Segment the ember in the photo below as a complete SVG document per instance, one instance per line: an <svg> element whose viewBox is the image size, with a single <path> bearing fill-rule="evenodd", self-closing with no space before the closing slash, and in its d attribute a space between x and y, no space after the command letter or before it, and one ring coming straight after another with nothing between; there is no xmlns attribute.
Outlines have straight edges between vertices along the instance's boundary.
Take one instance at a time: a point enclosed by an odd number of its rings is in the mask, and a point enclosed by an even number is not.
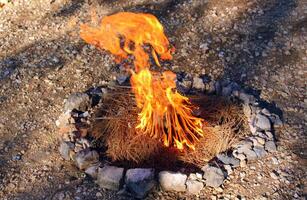
<svg viewBox="0 0 307 200"><path fill-rule="evenodd" d="M132 89L135 95L137 105L140 110L138 118L139 121L136 127L138 133L143 133L155 138L161 138L165 146L173 145L179 149L183 149L185 145L194 150L195 144L203 134L202 124L203 120L193 116L192 111L195 107L190 102L188 98L183 96L176 91L175 74L169 71L161 73L150 71L150 56L147 52L145 46L150 46L151 55L155 61L156 65L161 66L159 60L172 60L171 53L175 50L170 45L168 40L164 33L163 27L159 22L155 16L148 14L123 12L103 18L100 28L95 28L84 25L81 26L81 36L86 42L94 45L99 48L107 50L115 56L115 61L119 63L124 60L131 54L134 58L134 71L131 70L132 75L131 80Z"/></svg>

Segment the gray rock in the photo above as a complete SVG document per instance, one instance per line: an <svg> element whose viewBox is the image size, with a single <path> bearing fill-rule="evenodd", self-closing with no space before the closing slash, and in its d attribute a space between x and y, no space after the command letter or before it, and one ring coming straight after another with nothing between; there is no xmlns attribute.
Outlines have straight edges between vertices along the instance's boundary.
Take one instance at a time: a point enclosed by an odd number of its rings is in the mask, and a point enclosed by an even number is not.
<svg viewBox="0 0 307 200"><path fill-rule="evenodd" d="M269 152L275 152L276 150L276 145L274 141L267 141L265 144L265 150L267 150Z"/></svg>
<svg viewBox="0 0 307 200"><path fill-rule="evenodd" d="M252 143L247 141L246 141L238 147L237 150L238 153L241 154L243 153L246 157L247 160L253 160L257 158L257 157L256 153L252 150L251 151L252 147Z"/></svg>
<svg viewBox="0 0 307 200"><path fill-rule="evenodd" d="M74 144L70 142L63 142L60 144L59 151L62 157L66 160L70 160L70 150L71 152L74 148Z"/></svg>
<svg viewBox="0 0 307 200"><path fill-rule="evenodd" d="M125 83L127 80L128 82L129 76L130 75L126 75L122 74L123 75L118 75L120 76L116 77L116 81L121 85Z"/></svg>
<svg viewBox="0 0 307 200"><path fill-rule="evenodd" d="M267 131L265 133L266 137L267 135L268 140L273 140L274 137L272 133L273 132Z"/></svg>
<svg viewBox="0 0 307 200"><path fill-rule="evenodd" d="M265 108L264 108L261 110L262 114L263 114L269 117L271 114L272 113L268 112L270 111Z"/></svg>
<svg viewBox="0 0 307 200"><path fill-rule="evenodd" d="M264 157L267 153L266 152L264 148L259 146L255 146L253 149L253 150L256 154L258 158Z"/></svg>
<svg viewBox="0 0 307 200"><path fill-rule="evenodd" d="M117 190L120 188L121 182L123 178L124 168L120 168L112 166L106 166L102 168L100 168L98 169L97 180L97 182L100 187L112 190Z"/></svg>
<svg viewBox="0 0 307 200"><path fill-rule="evenodd" d="M187 191L192 194L196 195L200 193L199 192L203 189L204 185L202 182L195 180L187 180L186 184L187 186Z"/></svg>
<svg viewBox="0 0 307 200"><path fill-rule="evenodd" d="M253 160L257 159L257 155L256 154L253 150L248 149L243 152L246 156L246 159L249 160Z"/></svg>
<svg viewBox="0 0 307 200"><path fill-rule="evenodd" d="M210 186L211 187L218 187L223 184L224 179L225 181L225 176L223 172L220 168L210 166L203 169L204 171L204 175L203 177L205 181L206 185Z"/></svg>
<svg viewBox="0 0 307 200"><path fill-rule="evenodd" d="M215 85L215 91L217 95L218 93L218 95L222 93L222 89L221 82L220 81L216 81L214 87Z"/></svg>
<svg viewBox="0 0 307 200"><path fill-rule="evenodd" d="M252 95L248 94L243 91L241 91L239 92L237 97L242 101L245 102L243 103L247 105L250 104L255 104L256 100L256 98Z"/></svg>
<svg viewBox="0 0 307 200"><path fill-rule="evenodd" d="M83 150L82 150L77 153L75 159L76 164L78 168L82 170L87 168L93 165L98 163L99 161L99 155L96 150L91 150L88 148Z"/></svg>
<svg viewBox="0 0 307 200"><path fill-rule="evenodd" d="M240 162L241 161L233 157L228 156L225 154L218 154L217 157L220 161L227 165L229 165L229 164L235 167L239 166Z"/></svg>
<svg viewBox="0 0 307 200"><path fill-rule="evenodd" d="M270 117L269 117L275 127L279 127L283 125L283 123L279 116L275 114L271 114Z"/></svg>
<svg viewBox="0 0 307 200"><path fill-rule="evenodd" d="M186 190L186 186L185 184L187 179L187 175L177 172L165 171L163 171L159 173L159 181L161 186L163 190L168 191L184 191Z"/></svg>
<svg viewBox="0 0 307 200"><path fill-rule="evenodd" d="M237 152L239 153L243 153L247 150L252 148L253 143L249 141L244 141L240 143L237 147Z"/></svg>
<svg viewBox="0 0 307 200"><path fill-rule="evenodd" d="M95 165L88 167L85 171L85 173L92 177L93 179L97 179L98 171L98 167L99 169L98 164L95 164Z"/></svg>
<svg viewBox="0 0 307 200"><path fill-rule="evenodd" d="M72 93L65 102L64 108L64 112L69 111L76 109L82 111L87 111L87 109L90 105L90 99L88 95L84 93Z"/></svg>
<svg viewBox="0 0 307 200"><path fill-rule="evenodd" d="M271 123L270 121L266 116L259 113L256 115L255 124L258 128L259 128L263 130L270 130L271 128Z"/></svg>
<svg viewBox="0 0 307 200"><path fill-rule="evenodd" d="M242 153L234 153L233 151L233 156L241 161L241 160L245 160L246 158L246 156Z"/></svg>
<svg viewBox="0 0 307 200"><path fill-rule="evenodd" d="M143 198L153 189L156 184L155 180L154 179L154 169L136 168L138 169L130 169L126 172L125 181L125 182L127 189L134 197L139 198Z"/></svg>
<svg viewBox="0 0 307 200"><path fill-rule="evenodd" d="M203 79L198 77L193 77L193 88L197 89L198 90L204 91L205 87L205 84L203 83Z"/></svg>

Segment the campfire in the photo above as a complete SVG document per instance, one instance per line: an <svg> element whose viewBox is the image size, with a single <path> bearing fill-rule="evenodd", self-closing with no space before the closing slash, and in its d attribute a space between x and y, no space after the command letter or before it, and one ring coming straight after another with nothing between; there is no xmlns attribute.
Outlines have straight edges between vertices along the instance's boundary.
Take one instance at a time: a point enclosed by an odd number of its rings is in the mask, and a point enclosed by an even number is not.
<svg viewBox="0 0 307 200"><path fill-rule="evenodd" d="M193 110L198 109L190 103L189 98L182 95L176 90L176 75L170 71L159 72L151 70L150 55L154 59L154 63L162 69L160 61L167 60L171 60L174 49L170 44L164 33L163 27L155 16L148 14L123 12L103 18L100 27L96 28L85 25L81 25L81 37L88 43L96 46L101 49L106 50L114 55L116 63L120 63L128 59L132 59L134 68L128 66L131 73L131 84L136 103L139 110L138 117L138 123L135 127L135 134L146 134L153 138L159 138L167 148L172 145L178 149L182 150L185 146L191 149L195 149L195 144L204 134L203 127L203 119L193 116Z"/></svg>
<svg viewBox="0 0 307 200"><path fill-rule="evenodd" d="M184 80L192 75L176 79L176 74L170 71L164 71L162 66L164 61L171 61L175 50L170 43L164 32L163 27L156 17L150 14L122 12L103 18L99 27L92 27L86 24L81 25L81 38L89 44L93 45L112 54L116 63L124 68L126 72L130 73L130 85L123 85L110 81L107 85L91 88L85 92L71 94L65 102L64 110L57 121L62 140L59 150L64 159L74 161L77 167L96 180L101 187L114 190L122 189L137 198L143 198L153 189L156 184L155 178L158 172L159 184L164 191L187 191L193 194L198 194L204 186L217 187L221 186L228 175L236 168L246 166L247 162L252 161L276 150L273 132L275 127L282 125L280 117L263 107L259 98L251 94L234 82L227 80L210 81L211 89L205 89L198 93L198 87L194 86L194 79L200 79L200 75L194 76L192 80L192 90L196 96L186 96L176 89L176 83L183 84ZM198 83L206 84L201 79Z"/></svg>

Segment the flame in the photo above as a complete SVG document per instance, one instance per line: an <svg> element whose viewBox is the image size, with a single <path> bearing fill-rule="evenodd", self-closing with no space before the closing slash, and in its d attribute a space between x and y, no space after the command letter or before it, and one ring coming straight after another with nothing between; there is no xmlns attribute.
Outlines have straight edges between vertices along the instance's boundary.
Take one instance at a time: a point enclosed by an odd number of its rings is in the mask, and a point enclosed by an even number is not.
<svg viewBox="0 0 307 200"><path fill-rule="evenodd" d="M159 60L171 60L174 51L164 33L163 27L155 16L150 14L122 12L102 18L100 27L96 28L90 27L86 24L81 25L81 36L86 42L94 45L101 49L105 49L113 54L117 63L127 59L130 54L134 57L135 72L131 70L132 75L131 80L132 89L135 94L137 106L141 110L138 117L139 122L136 128L140 132L147 134L153 137L161 138L165 146L173 145L179 149L183 149L185 144L188 148L195 149L194 144L203 136L202 123L202 119L193 116L192 111L194 108L187 97L183 96L176 91L175 74L169 71L161 73L150 71L150 53L157 65L161 66Z"/></svg>

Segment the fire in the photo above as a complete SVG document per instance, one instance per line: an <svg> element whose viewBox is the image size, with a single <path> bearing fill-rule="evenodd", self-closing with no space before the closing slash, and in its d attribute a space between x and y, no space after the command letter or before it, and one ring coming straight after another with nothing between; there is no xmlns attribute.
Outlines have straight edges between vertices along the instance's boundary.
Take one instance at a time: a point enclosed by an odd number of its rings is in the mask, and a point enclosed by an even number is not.
<svg viewBox="0 0 307 200"><path fill-rule="evenodd" d="M169 71L161 73L150 71L150 54L159 67L160 65L159 59L164 60L171 60L174 48L170 47L170 43L164 33L163 27L155 16L148 14L123 12L103 18L99 28L95 28L85 25L81 25L81 37L87 42L112 53L115 57L115 62L120 62L126 59L131 55L133 56L135 69L132 73L131 80L132 89L135 95L137 106L141 110L138 117L139 122L136 128L138 132L150 135L152 137L156 137L161 138L165 146L173 145L179 149L183 149L185 145L194 150L194 144L203 136L202 119L193 116L192 111L193 107L188 98L183 96L176 91L175 74Z"/></svg>

